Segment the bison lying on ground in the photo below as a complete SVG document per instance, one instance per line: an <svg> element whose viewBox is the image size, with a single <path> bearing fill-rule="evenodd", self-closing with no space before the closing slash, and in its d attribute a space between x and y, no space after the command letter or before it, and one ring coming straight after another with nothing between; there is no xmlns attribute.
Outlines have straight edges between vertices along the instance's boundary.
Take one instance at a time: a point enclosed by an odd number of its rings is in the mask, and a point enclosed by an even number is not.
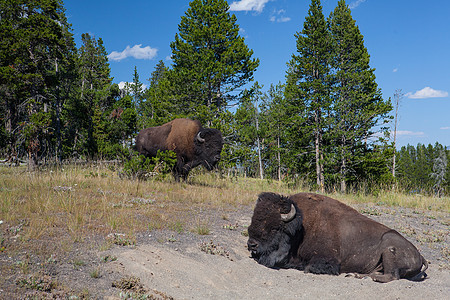
<svg viewBox="0 0 450 300"><path fill-rule="evenodd" d="M211 171L219 160L223 144L222 135L218 129L202 128L200 122L187 119L176 119L172 121L157 127L146 128L139 132L136 139L136 148L139 153L148 157L155 157L158 150L164 151L171 150L175 152L177 157L177 161L173 170L174 178L178 181L181 177L186 180L191 169L201 164Z"/></svg>
<svg viewBox="0 0 450 300"><path fill-rule="evenodd" d="M402 278L413 280L421 280L426 277L427 262L413 245L397 232L359 213L352 208L338 201L325 196L309 193L300 193L287 197L272 193L262 193L258 198L249 230L248 248L253 258L260 264L273 268L294 268L317 274L325 274L356 273L370 276L374 281L387 282Z"/></svg>

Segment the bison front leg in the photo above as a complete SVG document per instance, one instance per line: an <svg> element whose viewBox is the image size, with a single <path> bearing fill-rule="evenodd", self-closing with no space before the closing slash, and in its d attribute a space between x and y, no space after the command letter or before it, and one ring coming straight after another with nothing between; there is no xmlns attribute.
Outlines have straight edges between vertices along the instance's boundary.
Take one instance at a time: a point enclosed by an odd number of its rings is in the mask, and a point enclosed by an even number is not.
<svg viewBox="0 0 450 300"><path fill-rule="evenodd" d="M315 257L314 256L306 266L304 271L307 273L320 274L340 275L340 264L333 258Z"/></svg>
<svg viewBox="0 0 450 300"><path fill-rule="evenodd" d="M174 170L173 173L174 178L176 182L180 182L180 176L176 170Z"/></svg>
<svg viewBox="0 0 450 300"><path fill-rule="evenodd" d="M394 247L388 247L382 254L381 261L382 259L382 267L383 273L375 272L368 275L375 281L384 283L400 279L400 273L395 261L396 261L395 253L396 251Z"/></svg>
<svg viewBox="0 0 450 300"><path fill-rule="evenodd" d="M188 180L187 179L191 168L190 167L187 163L186 165L183 160L179 160L174 167L173 171L173 175L176 181L179 182L181 178L184 181Z"/></svg>
<svg viewBox="0 0 450 300"><path fill-rule="evenodd" d="M175 170L173 171L173 175L174 177L176 182L180 182L181 178L184 181L186 181L188 177L189 173L190 172L185 172L177 170Z"/></svg>

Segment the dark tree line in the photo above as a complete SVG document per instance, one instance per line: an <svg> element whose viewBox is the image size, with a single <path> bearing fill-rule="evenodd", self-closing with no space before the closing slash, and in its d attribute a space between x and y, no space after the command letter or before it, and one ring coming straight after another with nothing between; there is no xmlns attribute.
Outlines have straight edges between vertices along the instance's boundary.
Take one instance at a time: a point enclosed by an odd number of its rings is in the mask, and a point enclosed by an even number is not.
<svg viewBox="0 0 450 300"><path fill-rule="evenodd" d="M447 163L450 159L450 150L438 143L437 142L434 146L430 144L427 146L419 144L415 147L410 145L404 146L397 152L396 157L396 177L403 188L410 193L420 193L435 194L439 196L450 193L450 164Z"/></svg>
<svg viewBox="0 0 450 300"><path fill-rule="evenodd" d="M0 58L0 83L1 149L3 156L12 161L27 158L29 168L33 170L40 164L51 160L60 162L64 158L89 158L104 157L123 149L136 129L136 113L133 107L131 96L121 93L117 85L113 85L106 51L102 40L83 33L81 47L77 50L71 31L71 26L67 21L62 1L56 0L15 0L7 1L1 0L0 5L0 40L1 45Z"/></svg>
<svg viewBox="0 0 450 300"><path fill-rule="evenodd" d="M58 163L65 159L128 159L132 152L133 137L143 128L160 125L178 117L187 117L200 120L204 125L221 129L226 141L222 155L221 168L227 172L269 179L302 181L322 190L337 188L345 192L363 182L392 184L396 180L408 188L418 185L441 194L448 191L448 169L446 148L434 153L423 166L432 171L415 170L420 164L408 165L406 156L413 161L421 150L401 149L397 154L397 177L393 178L392 163L394 149L388 138L387 125L392 108L389 100L384 100L378 87L363 38L345 1L341 0L326 20L319 0L312 0L302 30L296 34L297 50L287 65L286 82L270 86L266 92L253 78L259 62L240 35L236 17L230 13L227 0L192 0L179 25L179 30L171 44L173 62L168 66L161 60L148 78L148 88L144 89L136 66L131 81L122 90L112 82L106 49L101 38L83 34L80 47L76 47L62 0L0 0L0 150L3 157L12 162L26 160L31 170L50 161ZM420 180L411 174L426 176Z"/></svg>

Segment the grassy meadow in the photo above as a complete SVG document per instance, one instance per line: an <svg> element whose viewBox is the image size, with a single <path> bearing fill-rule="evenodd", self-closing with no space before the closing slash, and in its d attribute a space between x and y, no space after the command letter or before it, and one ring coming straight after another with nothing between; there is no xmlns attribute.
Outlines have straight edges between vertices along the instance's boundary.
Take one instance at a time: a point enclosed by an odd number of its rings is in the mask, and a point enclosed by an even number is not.
<svg viewBox="0 0 450 300"><path fill-rule="evenodd" d="M207 235L209 220L205 220L201 212L210 209L226 217L227 211L239 209L240 205L253 206L259 192L268 191L289 194L307 190L301 186L251 178L222 177L215 173L205 173L199 167L187 183L176 183L169 175L166 180L158 181L151 180L145 181L122 179L118 176L119 167L96 166L68 166L31 173L26 171L26 167L13 167L0 166L0 251L11 250L21 244L38 240L42 251L54 251L50 247L60 248L69 247L76 242L82 242L90 236L106 236L112 233L123 233L130 237L132 244L135 233L148 230L167 229L179 232L188 231ZM348 204L369 203L387 206L399 206L420 209L450 212L450 198L439 198L380 191L377 196L333 193L328 195ZM19 243L6 245L4 235L14 236Z"/></svg>
<svg viewBox="0 0 450 300"><path fill-rule="evenodd" d="M201 236L207 236L220 220L228 221L233 214L242 210L242 214L249 214L260 192L267 191L289 194L308 190L303 186L272 181L238 177L224 177L215 172L209 173L199 168L195 169L188 183L176 183L170 175L163 180L153 180L143 181L123 179L118 175L122 167L101 165L81 166L70 165L58 168L29 173L25 166L13 167L0 166L0 275L0 290L20 294L26 291L32 293L61 291L69 295L75 293L71 284L65 284L59 277L49 276L55 269L71 276L78 276L77 270L88 267L91 280L107 274L100 274L101 263L114 260L118 258L104 256L99 263L95 255L88 258L88 254L110 249L113 245L128 246L136 245L142 234L161 229L165 240L160 243L176 241L176 234L190 233ZM348 204L368 203L361 212L370 214L377 213L376 205L409 207L417 214L426 211L450 212L450 198L438 198L389 192L381 189L376 196L355 193L351 194L331 193L330 196ZM445 231L429 228L417 231L408 225L398 227L403 234L412 235L424 243L431 243L444 258L448 256L448 246L443 244ZM87 298L91 291L86 287L94 283L88 278L76 294L81 299ZM202 245L208 249L217 246L212 242ZM29 299L40 299L37 293ZM235 224L224 228L234 229ZM442 220L442 224L448 224L448 220ZM245 228L240 234L246 234ZM99 287L93 286L94 291Z"/></svg>

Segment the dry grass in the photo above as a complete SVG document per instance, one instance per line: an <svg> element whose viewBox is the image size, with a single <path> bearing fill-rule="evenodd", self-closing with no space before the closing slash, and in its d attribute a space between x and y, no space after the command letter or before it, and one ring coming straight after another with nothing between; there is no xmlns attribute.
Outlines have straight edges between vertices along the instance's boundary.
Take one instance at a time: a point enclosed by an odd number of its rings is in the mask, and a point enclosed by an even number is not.
<svg viewBox="0 0 450 300"><path fill-rule="evenodd" d="M105 167L95 167L65 166L64 168L30 173L23 167L11 168L0 165L0 275L0 287L4 288L9 285L8 275L14 278L15 274L21 274L23 286L29 288L30 283L38 282L37 289L48 282L44 277L40 282L32 276L37 276L36 270L52 269L63 257L70 260L74 268L82 268L85 260L77 256L80 242L82 249L105 250L113 245L130 246L136 245L139 233L155 230L166 229L175 233L163 241L176 242L176 233L190 232L199 235L209 235L218 217L227 222L228 215L244 206L253 206L259 193L265 191L276 192L287 195L307 190L303 187L271 181L248 178L223 178L215 173L205 173L198 167L188 183L177 183L171 178L164 181L148 181L142 182L118 178L117 172ZM357 194L345 195L335 193L330 196L348 204L369 203L391 206L402 206L418 209L442 211L448 213L450 209L449 198L437 198L388 192L380 192L377 197ZM441 241L444 233L436 232L433 236L424 233L422 238L424 242ZM103 276L97 264L88 271L91 279ZM243 235L247 235L246 228L230 223L222 227L231 230L239 230ZM448 247L443 247L442 254L448 256ZM376 214L377 210L372 210L368 207L366 213ZM216 246L207 244L206 250L214 248ZM104 257L105 261L115 259ZM75 253L68 257L68 252ZM405 226L404 231L411 230Z"/></svg>
<svg viewBox="0 0 450 300"><path fill-rule="evenodd" d="M159 229L169 229L179 232L188 231L204 234L208 234L208 220L201 219L201 211L213 209L223 216L230 209L235 209L242 205L253 205L258 194L263 191L271 191L287 194L298 192L303 188L289 188L286 184L250 178L221 178L217 174L197 172L189 183L176 183L171 179L163 182L155 181L143 182L119 179L116 173L107 168L67 166L61 169L43 172L29 173L23 168L11 168L0 166L0 221L0 243L4 240L2 236L5 232L19 241L26 242L33 240L58 240L52 247L61 249L68 248L75 242L83 241L87 236L98 235L106 236L112 233L125 234L130 241L134 241L136 232ZM383 192L377 197L369 196L332 194L331 196L349 204L370 202L390 206L401 206L450 212L450 198L438 198ZM44 255L56 250L46 246L40 249ZM0 249L5 250L5 246L0 244Z"/></svg>
<svg viewBox="0 0 450 300"><path fill-rule="evenodd" d="M337 199L348 204L365 203L371 203L384 206L394 206L405 207L422 210L439 211L449 213L450 211L450 197L441 197L441 198L416 194L404 194L399 192L385 191L381 191L377 196L357 194L352 195L335 193L330 195L330 197Z"/></svg>
<svg viewBox="0 0 450 300"><path fill-rule="evenodd" d="M65 168L33 173L27 172L25 168L11 168L0 166L0 232L5 232L15 237L18 241L26 242L32 240L58 240L56 247L70 246L73 242L81 242L89 235L101 235L106 236L111 233L123 233L131 239L136 232L163 228L181 232L185 230L207 234L209 221L196 216L204 210L213 209L224 212L242 205L253 204L258 193L264 190L278 190L277 185L253 179L243 179L235 180L219 178L216 174L198 174L188 183L176 183L171 179L163 182L155 181L140 182L118 178L117 173L107 168L65 166ZM284 187L280 192L289 192Z"/></svg>

